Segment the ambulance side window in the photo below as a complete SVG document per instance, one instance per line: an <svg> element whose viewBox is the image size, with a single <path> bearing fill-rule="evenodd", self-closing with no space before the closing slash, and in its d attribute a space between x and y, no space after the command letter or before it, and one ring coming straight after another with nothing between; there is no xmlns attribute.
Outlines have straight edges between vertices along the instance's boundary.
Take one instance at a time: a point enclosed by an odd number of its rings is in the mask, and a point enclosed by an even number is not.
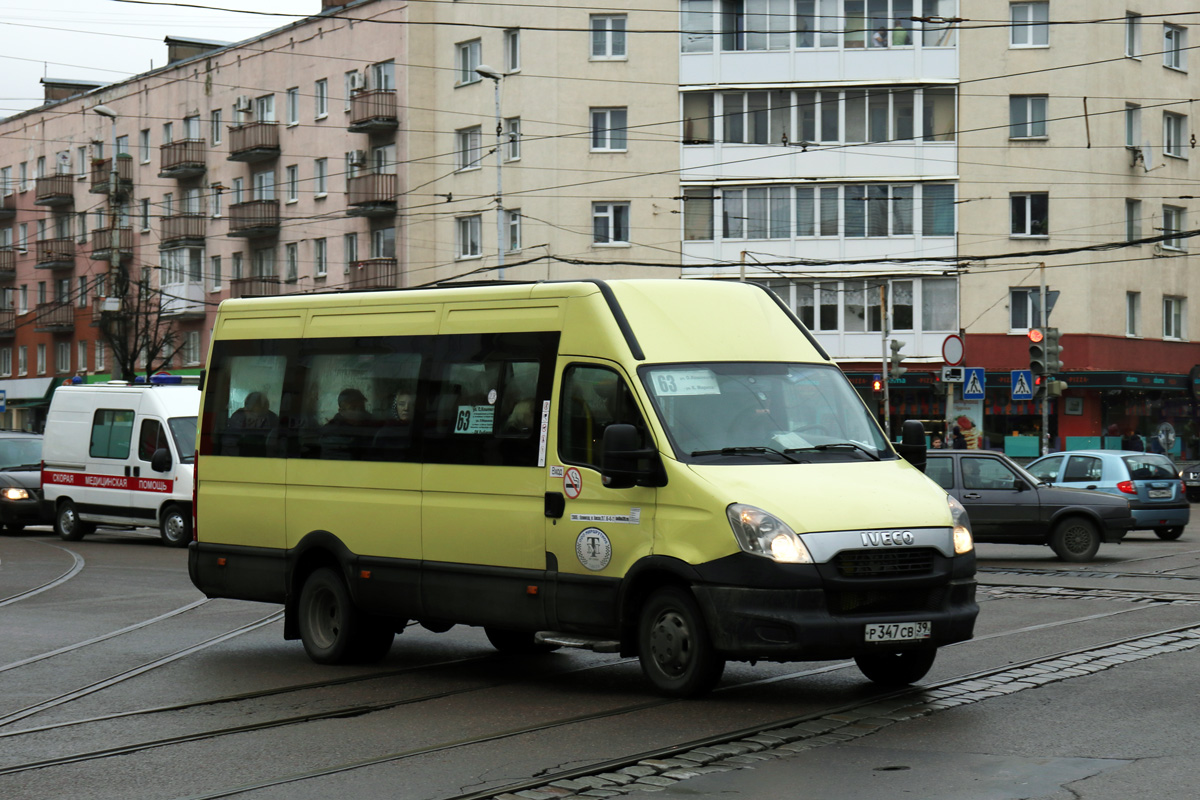
<svg viewBox="0 0 1200 800"><path fill-rule="evenodd" d="M151 461L155 451L161 448L168 448L164 434L163 428L159 421L151 419L143 419L138 440L138 459L147 462Z"/></svg>
<svg viewBox="0 0 1200 800"><path fill-rule="evenodd" d="M135 414L132 410L114 409L99 409L94 413L89 450L89 456L97 458L127 459L130 453Z"/></svg>
<svg viewBox="0 0 1200 800"><path fill-rule="evenodd" d="M641 434L640 446L645 446L647 439L645 422L631 392L623 379L611 369L588 365L575 365L568 368L564 374L559 429L559 453L562 461L589 466L599 470L604 429L610 424L625 423L634 425Z"/></svg>

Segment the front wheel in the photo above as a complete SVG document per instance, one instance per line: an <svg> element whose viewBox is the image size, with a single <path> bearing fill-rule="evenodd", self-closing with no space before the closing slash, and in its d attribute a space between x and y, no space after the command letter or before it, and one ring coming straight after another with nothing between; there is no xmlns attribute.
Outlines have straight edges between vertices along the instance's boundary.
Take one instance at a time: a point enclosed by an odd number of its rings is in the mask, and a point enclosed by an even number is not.
<svg viewBox="0 0 1200 800"><path fill-rule="evenodd" d="M79 541L86 535L93 532L96 526L92 523L84 522L80 520L73 502L69 500L63 500L57 508L54 524L55 530L64 541Z"/></svg>
<svg viewBox="0 0 1200 800"><path fill-rule="evenodd" d="M1156 536L1162 540L1171 541L1179 539L1182 535L1184 529L1181 525L1176 527L1158 528L1154 529Z"/></svg>
<svg viewBox="0 0 1200 800"><path fill-rule="evenodd" d="M695 697L710 691L719 681L725 666L725 660L716 653L711 643L699 606L689 591L676 587L665 587L653 592L641 610L638 632L639 658L644 674L658 692L670 697Z"/></svg>
<svg viewBox="0 0 1200 800"><path fill-rule="evenodd" d="M1061 560L1074 563L1091 561L1095 557L1100 545L1100 535L1094 523L1081 517L1074 517L1062 521L1056 526L1050 540L1050 546Z"/></svg>
<svg viewBox="0 0 1200 800"><path fill-rule="evenodd" d="M334 569L323 567L316 570L306 579L299 598L298 621L302 642L307 653L314 662L322 664L363 663L377 661L385 656L395 638L394 630L370 618L355 607L342 577Z"/></svg>
<svg viewBox="0 0 1200 800"><path fill-rule="evenodd" d="M927 649L908 650L856 656L855 661L862 674L873 682L885 687L902 687L918 681L928 673L936 657L936 647Z"/></svg>
<svg viewBox="0 0 1200 800"><path fill-rule="evenodd" d="M192 539L191 522L190 514L185 513L178 505L171 505L164 510L160 523L160 536L164 545L172 547L186 547Z"/></svg>

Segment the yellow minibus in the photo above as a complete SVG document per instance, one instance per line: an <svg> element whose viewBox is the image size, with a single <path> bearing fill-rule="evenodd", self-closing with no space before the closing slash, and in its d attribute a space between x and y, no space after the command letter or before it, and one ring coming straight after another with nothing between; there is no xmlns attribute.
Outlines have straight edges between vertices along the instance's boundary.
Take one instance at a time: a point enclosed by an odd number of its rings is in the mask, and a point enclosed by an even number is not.
<svg viewBox="0 0 1200 800"><path fill-rule="evenodd" d="M788 662L854 658L866 678L897 686L923 678L940 646L971 638L976 617L974 549L965 510L923 474L924 438L917 422L905 427L904 443L893 447L841 371L780 299L757 284L706 280L583 280L226 300L218 311L204 384L198 435L190 578L208 596L283 604L286 639L300 639L312 660L330 664L379 660L410 621L439 632L458 624L480 626L500 651L531 653L569 646L636 656L655 690L673 696L698 696L718 683L727 660Z"/></svg>

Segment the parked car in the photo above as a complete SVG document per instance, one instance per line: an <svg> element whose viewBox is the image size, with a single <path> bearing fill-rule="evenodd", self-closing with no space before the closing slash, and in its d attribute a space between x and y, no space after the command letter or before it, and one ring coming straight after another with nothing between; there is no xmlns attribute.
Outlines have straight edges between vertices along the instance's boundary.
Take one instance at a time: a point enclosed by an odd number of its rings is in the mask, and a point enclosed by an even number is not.
<svg viewBox="0 0 1200 800"><path fill-rule="evenodd" d="M1190 518L1190 505L1185 494L1185 486L1174 463L1166 455L1129 451L1103 450L1080 450L1049 454L1029 464L1026 469L1039 480L1058 486L1078 488L1121 496L1128 499L1133 513L1135 530L1153 530L1158 537L1165 540L1174 540L1180 537Z"/></svg>
<svg viewBox="0 0 1200 800"><path fill-rule="evenodd" d="M1054 487L1045 484L1002 454L988 451L932 451L928 452L926 474L965 506L976 542L1048 545L1062 561L1083 562L1093 559L1101 543L1119 542L1134 525L1128 500L1103 493Z"/></svg>
<svg viewBox="0 0 1200 800"><path fill-rule="evenodd" d="M1183 470L1182 476L1184 483L1186 496L1190 502L1200 501L1200 464Z"/></svg>
<svg viewBox="0 0 1200 800"><path fill-rule="evenodd" d="M41 479L42 434L19 431L0 431L0 521L8 533L18 533L28 525L47 523L49 519L43 514L40 483Z"/></svg>

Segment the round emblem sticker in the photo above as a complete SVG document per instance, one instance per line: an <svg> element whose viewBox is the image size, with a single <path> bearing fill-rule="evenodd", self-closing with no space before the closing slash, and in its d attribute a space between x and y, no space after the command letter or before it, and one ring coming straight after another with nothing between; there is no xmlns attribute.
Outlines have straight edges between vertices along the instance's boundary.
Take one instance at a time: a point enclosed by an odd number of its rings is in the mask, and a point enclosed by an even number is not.
<svg viewBox="0 0 1200 800"><path fill-rule="evenodd" d="M577 538L576 545L576 553L581 564L586 568L593 571L603 570L610 563L612 551L610 541L605 533L597 528L591 527L582 531Z"/></svg>

